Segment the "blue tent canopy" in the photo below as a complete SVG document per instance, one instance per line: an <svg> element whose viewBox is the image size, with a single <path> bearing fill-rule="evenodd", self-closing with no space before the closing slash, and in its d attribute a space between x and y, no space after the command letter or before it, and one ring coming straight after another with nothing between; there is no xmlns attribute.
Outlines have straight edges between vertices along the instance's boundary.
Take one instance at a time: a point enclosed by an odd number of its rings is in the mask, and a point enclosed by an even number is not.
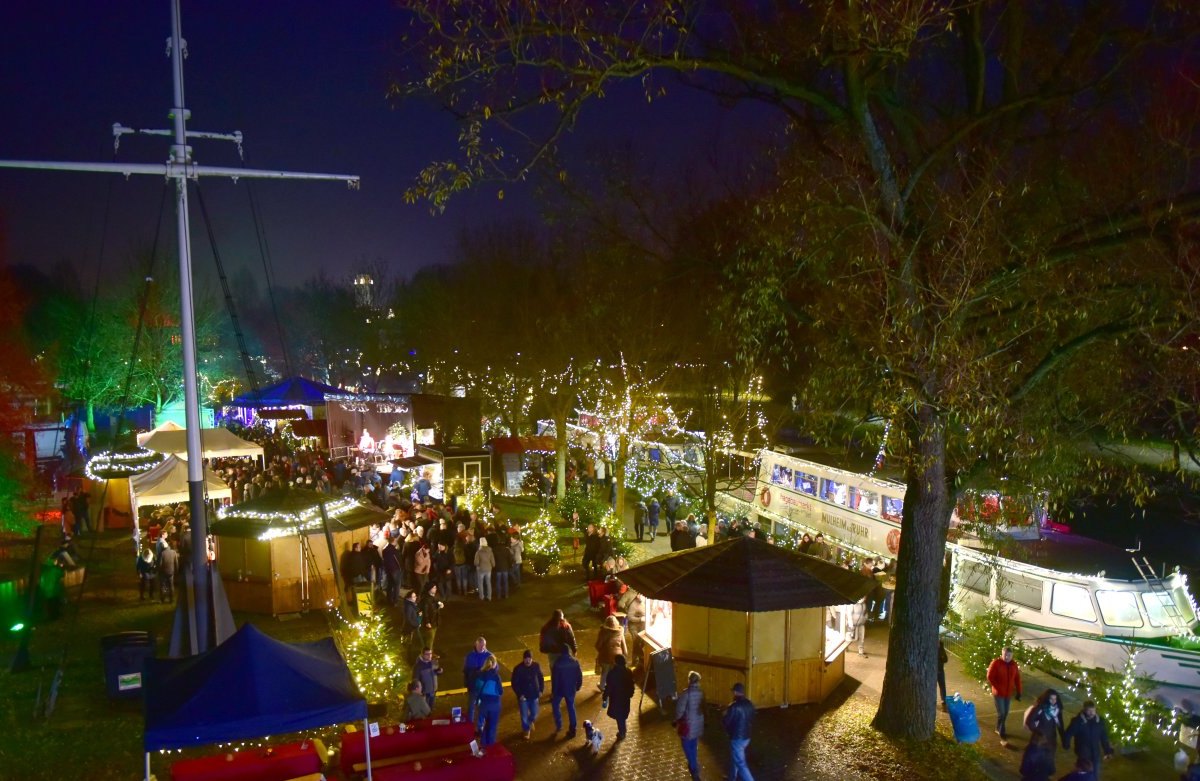
<svg viewBox="0 0 1200 781"><path fill-rule="evenodd" d="M366 718L367 706L332 638L309 643L290 644L273 639L248 623L214 650L186 659L147 659L144 673L145 715L144 745L147 752L282 734Z"/></svg>
<svg viewBox="0 0 1200 781"><path fill-rule="evenodd" d="M323 405L327 394L345 394L345 390L297 376L293 376L267 387L261 388L256 392L249 392L239 396L231 402L232 406L257 408L264 407L294 405L316 406Z"/></svg>

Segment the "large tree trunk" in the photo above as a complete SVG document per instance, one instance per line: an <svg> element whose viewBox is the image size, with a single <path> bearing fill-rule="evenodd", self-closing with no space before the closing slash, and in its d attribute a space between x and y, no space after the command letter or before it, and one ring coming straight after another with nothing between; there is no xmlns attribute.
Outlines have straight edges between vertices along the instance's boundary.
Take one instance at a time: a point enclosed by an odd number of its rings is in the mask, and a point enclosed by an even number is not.
<svg viewBox="0 0 1200 781"><path fill-rule="evenodd" d="M89 436L95 436L96 431L95 416L95 406L93 402L89 400L85 402L85 423Z"/></svg>
<svg viewBox="0 0 1200 781"><path fill-rule="evenodd" d="M903 512L894 609L895 620L890 634L883 690L873 726L889 736L924 741L932 738L936 717L936 682L938 630L941 614L938 604L946 538L952 502L951 489L947 479L945 447L945 422L937 411L927 404L922 404L911 422L915 452L906 471L906 492Z"/></svg>

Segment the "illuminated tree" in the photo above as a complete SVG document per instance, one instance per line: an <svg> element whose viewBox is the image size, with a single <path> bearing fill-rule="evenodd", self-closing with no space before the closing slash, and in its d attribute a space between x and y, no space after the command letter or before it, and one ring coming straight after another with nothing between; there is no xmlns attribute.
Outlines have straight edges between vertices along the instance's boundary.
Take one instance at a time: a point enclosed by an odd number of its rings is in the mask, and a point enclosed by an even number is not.
<svg viewBox="0 0 1200 781"><path fill-rule="evenodd" d="M891 735L927 739L934 733L935 693L910 681L934 679L943 546L958 484L977 470L1028 482L1096 474L1077 462L1080 435L1126 436L1133 376L1119 359L1123 345L1172 343L1195 330L1194 279L1174 257L1197 212L1194 124L1142 122L1149 97L1195 81L1184 52L1195 51L1195 15L1175 2L1149 3L1134 8L1098 1L1067 5L1013 2L778 4L651 2L597 4L583 0L440 3L406 0L414 21L409 52L423 58L421 70L397 94L435 94L462 119L459 158L427 166L408 195L440 207L455 193L483 182L520 182L535 165L554 166L556 145L580 117L581 108L623 80L640 80L649 101L677 82L731 101L754 100L776 106L794 141L778 155L775 191L757 206L750 240L734 249L729 285L739 301L727 326L746 335L749 350L779 347L779 357L810 368L805 407L830 415L882 414L893 422L888 454L907 482L897 580L896 617L875 726Z"/></svg>

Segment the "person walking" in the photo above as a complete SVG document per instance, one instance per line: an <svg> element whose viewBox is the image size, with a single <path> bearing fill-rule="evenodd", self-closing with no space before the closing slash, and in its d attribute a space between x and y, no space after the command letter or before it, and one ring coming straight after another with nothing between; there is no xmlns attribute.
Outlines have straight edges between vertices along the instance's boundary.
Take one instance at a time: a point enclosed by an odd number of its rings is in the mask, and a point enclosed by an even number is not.
<svg viewBox="0 0 1200 781"><path fill-rule="evenodd" d="M472 651L468 652L464 660L463 669L464 685L467 695L467 711L466 715L468 723L475 723L474 717L476 712L475 682L485 662L491 655L487 648L487 639L480 635L476 640Z"/></svg>
<svg viewBox="0 0 1200 781"><path fill-rule="evenodd" d="M659 522L659 515L661 506L659 502L655 497L650 496L647 502L647 522L649 529L650 540L652 543L656 539Z"/></svg>
<svg viewBox="0 0 1200 781"><path fill-rule="evenodd" d="M1065 730L1061 704L1057 691L1053 689L1046 689L1038 697L1034 704L1026 711L1023 721L1026 728L1032 733L1040 733L1053 749L1064 739Z"/></svg>
<svg viewBox="0 0 1200 781"><path fill-rule="evenodd" d="M647 507L644 500L639 500L634 506L634 533L638 542L642 542L644 538L647 512Z"/></svg>
<svg viewBox="0 0 1200 781"><path fill-rule="evenodd" d="M534 661L532 652L527 649L523 655L522 663L515 667L510 678L510 687L518 701L519 711L524 740L529 740L531 736L539 710L539 701L544 691L545 685L544 675L538 663Z"/></svg>
<svg viewBox="0 0 1200 781"><path fill-rule="evenodd" d="M1021 775L1021 781L1049 781L1055 772L1055 751L1057 743L1046 739L1043 732L1034 731L1023 753L1019 771Z"/></svg>
<svg viewBox="0 0 1200 781"><path fill-rule="evenodd" d="M426 586L420 602L420 632L422 645L433 649L440 621L440 612L444 605L440 598L440 588L436 582L431 581Z"/></svg>
<svg viewBox="0 0 1200 781"><path fill-rule="evenodd" d="M582 670L574 655L572 646L563 644L551 668L551 686L552 708L556 733L562 729L562 719L559 702L565 702L569 723L569 729L566 735L567 740L576 736L577 718L575 707L575 695L582 687Z"/></svg>
<svg viewBox="0 0 1200 781"><path fill-rule="evenodd" d="M390 605L394 606L398 603L402 574L402 569L399 551L394 544L393 540L389 538L381 552L381 556L387 579L387 600Z"/></svg>
<svg viewBox="0 0 1200 781"><path fill-rule="evenodd" d="M868 597L864 597L851 606L849 615L854 639L857 644L857 651L860 656L866 658L865 647L865 632L869 617L869 610L867 606Z"/></svg>
<svg viewBox="0 0 1200 781"><path fill-rule="evenodd" d="M554 664L564 645L568 646L574 655L577 651L577 647L574 631L561 609L556 609L541 629L539 635L539 650L548 655L548 668L553 669Z"/></svg>
<svg viewBox="0 0 1200 781"><path fill-rule="evenodd" d="M413 676L415 680L421 682L422 692L432 712L438 686L439 676L444 672L439 662L439 658L435 656L431 647L425 646L413 666Z"/></svg>
<svg viewBox="0 0 1200 781"><path fill-rule="evenodd" d="M518 588L521 584L521 570L523 562L524 548L524 544L518 531L514 530L511 535L510 546L510 553L512 561L511 580L511 585Z"/></svg>
<svg viewBox="0 0 1200 781"><path fill-rule="evenodd" d="M948 710L947 701L947 692L945 672L945 666L948 661L948 654L945 648L943 640L939 638L938 649L937 684L943 711Z"/></svg>
<svg viewBox="0 0 1200 781"><path fill-rule="evenodd" d="M598 551L600 541L598 532L594 524L588 524L586 528L581 564L586 581L595 579L601 562L597 561Z"/></svg>
<svg viewBox="0 0 1200 781"><path fill-rule="evenodd" d="M148 592L153 600L153 585L155 577L155 567L154 552L146 546L137 558L136 567L138 578L139 601L144 601Z"/></svg>
<svg viewBox="0 0 1200 781"><path fill-rule="evenodd" d="M751 729L756 710L752 702L746 697L744 684L737 682L732 687L732 700L725 710L722 720L722 724L730 740L730 749L731 755L729 781L753 781L746 759L746 750L750 742Z"/></svg>
<svg viewBox="0 0 1200 781"><path fill-rule="evenodd" d="M1019 702L1022 695L1021 677L1018 665L1013 659L1013 648L1004 647L1000 656L992 660L988 668L986 677L992 691L997 717L996 733L1000 735L1001 745L1007 747L1006 721L1014 698Z"/></svg>
<svg viewBox="0 0 1200 781"><path fill-rule="evenodd" d="M158 567L158 573L161 601L165 603L173 601L174 597L174 583L179 563L179 554L174 548L174 544L171 540L167 539L159 556Z"/></svg>
<svg viewBox="0 0 1200 781"><path fill-rule="evenodd" d="M704 731L704 718L702 709L704 698L700 685L701 675L696 671L689 671L688 676L688 686L677 698L674 725L680 738L682 749L686 759L691 779L699 781L698 742Z"/></svg>
<svg viewBox="0 0 1200 781"><path fill-rule="evenodd" d="M617 740L623 740L626 736L627 721L631 708L631 700L634 693L634 681L632 673L626 665L626 657L622 654L616 654L612 667L608 672L605 693L608 715L617 722Z"/></svg>
<svg viewBox="0 0 1200 781"><path fill-rule="evenodd" d="M496 741L498 724L500 717L503 686L498 671L499 664L495 656L489 653L476 677L472 694L476 701L478 725L481 746L492 746Z"/></svg>
<svg viewBox="0 0 1200 781"><path fill-rule="evenodd" d="M606 688L606 679L609 672L615 665L616 656L626 657L627 651L623 628L615 615L610 615L605 620L599 631L595 645L597 653L596 662L599 669L599 676L598 687L602 694L602 709L608 708L608 696Z"/></svg>
<svg viewBox="0 0 1200 781"><path fill-rule="evenodd" d="M476 580L477 592L480 600L492 601L492 575L496 562L494 554L490 547L486 538L481 536L478 541L479 547L474 558L474 563L476 570Z"/></svg>
<svg viewBox="0 0 1200 781"><path fill-rule="evenodd" d="M1100 779L1102 762L1112 757L1113 751L1108 735L1106 722L1097 712L1095 703L1090 700L1084 702L1081 712L1072 719L1063 736L1063 747L1069 750L1073 741L1077 761L1091 763L1093 776L1096 781Z"/></svg>

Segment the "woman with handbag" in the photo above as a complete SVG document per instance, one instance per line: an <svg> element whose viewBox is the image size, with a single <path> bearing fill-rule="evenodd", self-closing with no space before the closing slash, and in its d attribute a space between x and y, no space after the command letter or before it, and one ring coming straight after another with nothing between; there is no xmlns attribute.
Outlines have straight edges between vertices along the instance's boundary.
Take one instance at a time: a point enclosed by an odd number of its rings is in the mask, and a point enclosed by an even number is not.
<svg viewBox="0 0 1200 781"><path fill-rule="evenodd" d="M700 687L700 672L690 671L688 675L689 686L679 695L676 705L676 716L674 724L678 733L691 777L696 781L700 778L698 762L698 742L704 731L704 718L702 709L704 700L703 693Z"/></svg>

